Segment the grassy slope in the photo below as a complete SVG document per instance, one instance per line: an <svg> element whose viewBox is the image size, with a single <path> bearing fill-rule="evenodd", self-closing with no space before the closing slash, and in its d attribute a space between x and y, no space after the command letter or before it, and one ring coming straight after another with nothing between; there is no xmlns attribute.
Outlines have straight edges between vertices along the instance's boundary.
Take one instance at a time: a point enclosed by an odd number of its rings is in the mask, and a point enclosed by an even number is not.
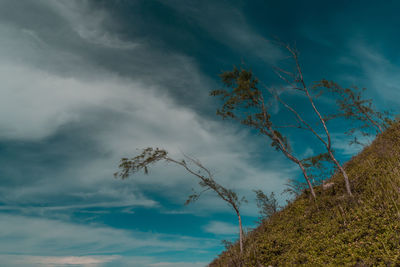
<svg viewBox="0 0 400 267"><path fill-rule="evenodd" d="M316 188L318 198L315 204L310 198L306 191L283 210L274 215L249 234L246 240L244 257L240 260L237 245L222 254L209 265L212 266L240 266L239 261L244 266L285 266L296 265L317 266L400 266L400 124L395 124L382 135L378 136L375 141L358 155L352 158L345 166L351 181L354 198L349 198L345 195L343 177L338 173L329 180L335 183L333 188L328 189Z"/></svg>

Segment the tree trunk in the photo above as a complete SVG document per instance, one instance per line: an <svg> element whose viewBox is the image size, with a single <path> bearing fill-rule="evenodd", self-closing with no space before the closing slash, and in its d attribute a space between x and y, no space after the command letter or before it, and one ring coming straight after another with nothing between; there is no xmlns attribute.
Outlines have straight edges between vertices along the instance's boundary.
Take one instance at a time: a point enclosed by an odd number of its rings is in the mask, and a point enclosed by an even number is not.
<svg viewBox="0 0 400 267"><path fill-rule="evenodd" d="M328 139L328 142L323 142L325 145L328 151L331 158L334 162L344 177L346 190L349 196L353 196L351 190L349 179L345 170L344 169L336 159L333 154L331 150L331 139L330 134L327 128L325 120L323 118L314 104L314 103L310 94L303 80L302 81L303 85L308 98L315 112L319 118L322 124Z"/></svg>
<svg viewBox="0 0 400 267"><path fill-rule="evenodd" d="M312 185L307 174L305 169L301 162L296 163L298 164L301 169L306 180L312 196L314 200L316 199L316 195Z"/></svg>
<svg viewBox="0 0 400 267"><path fill-rule="evenodd" d="M281 139L275 134L274 130L270 127L269 128L270 132L272 132L273 138L273 140L278 141L280 145L280 149L284 154L284 155L292 161L296 163L301 169L305 178L310 189L310 191L315 201L316 197L316 195L314 191L313 187L310 181L306 171L300 160L299 160L286 149Z"/></svg>
<svg viewBox="0 0 400 267"><path fill-rule="evenodd" d="M237 213L239 224L239 241L240 249L240 253L243 254L243 240L244 236L243 231L241 217L239 211L237 211Z"/></svg>
<svg viewBox="0 0 400 267"><path fill-rule="evenodd" d="M383 132L383 130L381 126L368 115L368 114L363 112L363 113L367 118L373 125L378 131L379 132L382 134Z"/></svg>
<svg viewBox="0 0 400 267"><path fill-rule="evenodd" d="M343 167L340 164L336 159L331 151L329 151L329 154L331 158L334 162L335 164L338 168L344 177L346 190L348 194L348 195L352 197L353 195L351 191L351 189L349 179L347 174Z"/></svg>

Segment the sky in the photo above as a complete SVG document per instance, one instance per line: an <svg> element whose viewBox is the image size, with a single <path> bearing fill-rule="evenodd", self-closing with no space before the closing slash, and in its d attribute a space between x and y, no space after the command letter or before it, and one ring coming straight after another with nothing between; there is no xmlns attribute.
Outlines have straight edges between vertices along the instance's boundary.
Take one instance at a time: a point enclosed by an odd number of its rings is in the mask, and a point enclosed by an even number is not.
<svg viewBox="0 0 400 267"><path fill-rule="evenodd" d="M181 158L183 153L197 158L214 173L216 181L244 196L250 201L242 207L244 225L249 229L256 226L258 212L252 190L260 189L267 193L275 192L282 205L289 196L281 194L288 179L301 179L301 173L296 166L270 147L268 140L238 124L220 119L214 114L220 102L208 95L210 91L221 87L218 74L242 63L250 67L261 80L279 86L271 69L285 58L284 50L268 41L276 37L297 46L306 81L310 83L326 78L347 86L367 87L366 96L373 98L378 109L396 109L400 101L400 69L398 1L387 1L378 7L375 1L255 1L101 0L0 0L0 261L3 266L184 266L190 267L205 266L223 250L222 240L236 241L238 231L236 218L230 207L209 191L189 207L183 205L188 195L198 187L196 179L177 166L162 163L152 166L149 175L139 173L123 181L113 178L122 157L132 157L148 146L166 148L173 157ZM359 151L359 147L349 146L340 126L331 125L334 147L339 159L343 162ZM305 138L291 139L291 144L299 156L308 156L319 151ZM322 108L330 107L335 103L328 97L320 98ZM277 107L274 114L278 120L285 118ZM294 103L301 103L300 97L292 96ZM302 112L309 112L300 105Z"/></svg>

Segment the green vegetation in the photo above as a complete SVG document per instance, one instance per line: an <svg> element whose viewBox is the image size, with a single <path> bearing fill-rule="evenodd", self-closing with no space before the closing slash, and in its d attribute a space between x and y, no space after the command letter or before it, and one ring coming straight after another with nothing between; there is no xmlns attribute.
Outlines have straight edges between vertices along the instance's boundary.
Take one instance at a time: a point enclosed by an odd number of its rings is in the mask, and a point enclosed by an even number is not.
<svg viewBox="0 0 400 267"><path fill-rule="evenodd" d="M343 166L349 175L353 198L346 194L344 181L341 173L337 171L327 182L334 184L324 189L322 185L314 188L317 195L316 200L312 200L309 189L305 191L283 209L262 222L259 227L246 235L244 246L244 251L241 255L237 244L233 245L212 262L209 266L289 266L293 265L320 266L400 266L400 122L395 122L382 134L378 135L374 142Z"/></svg>

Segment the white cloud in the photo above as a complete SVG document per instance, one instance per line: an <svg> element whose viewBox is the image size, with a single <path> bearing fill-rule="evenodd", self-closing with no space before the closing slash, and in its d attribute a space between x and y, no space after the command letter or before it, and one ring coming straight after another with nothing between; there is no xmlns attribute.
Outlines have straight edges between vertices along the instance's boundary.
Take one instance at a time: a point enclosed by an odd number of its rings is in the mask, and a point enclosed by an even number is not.
<svg viewBox="0 0 400 267"><path fill-rule="evenodd" d="M347 157L353 156L360 152L363 148L363 146L359 144L351 144L350 146L350 142L355 137L350 137L346 135L343 133L334 133L330 136L332 136L332 140L333 148L338 151L343 155ZM374 138L374 136L364 136L359 132L355 132L354 135L360 143L366 145L370 145Z"/></svg>
<svg viewBox="0 0 400 267"><path fill-rule="evenodd" d="M117 35L107 31L104 27L113 23L112 19L106 11L98 8L94 8L90 6L88 1L76 1L41 1L46 5L50 6L52 8L59 14L68 21L74 31L84 40L92 44L111 48L128 50L136 48L139 44L128 41L121 40Z"/></svg>
<svg viewBox="0 0 400 267"><path fill-rule="evenodd" d="M36 264L42 266L71 266L71 265L75 266L77 265L85 267L96 267L112 261L117 257L115 256L82 256L78 257L74 256L58 257L49 257L35 256L31 256L25 261L31 264Z"/></svg>
<svg viewBox="0 0 400 267"><path fill-rule="evenodd" d="M191 263L187 262L157 262L159 263L155 263L149 264L149 266L154 267L170 267L168 266L175 267L203 267L207 265L209 263L203 262L195 262Z"/></svg>
<svg viewBox="0 0 400 267"><path fill-rule="evenodd" d="M73 78L62 78L36 69L30 68L20 65L15 65L8 63L0 65L0 78L3 82L2 89L0 92L0 111L3 115L0 119L1 130L0 136L2 139L35 140L44 138L52 134L62 125L79 120L79 109L85 106L96 105L100 105L109 95L107 88L93 82L90 86Z"/></svg>
<svg viewBox="0 0 400 267"><path fill-rule="evenodd" d="M207 266L208 262L187 262L183 261L175 262L170 262L166 261L160 262L157 258L138 256L123 256L115 255L107 256L101 255L79 256L66 256L68 257L60 256L56 257L27 255L4 254L0 254L0 261L3 266L12 267L56 267L69 267L73 266L92 267L123 267L127 266L134 267L149 267L160 266L183 267L202 267Z"/></svg>
<svg viewBox="0 0 400 267"><path fill-rule="evenodd" d="M63 266L64 267L72 266L93 267L104 266L105 263L112 261L118 257L114 256L101 256L103 255L87 256L52 257L40 256L25 255L5 254L0 254L0 260L3 266L14 267L20 266L24 266L41 267L39 266L48 267L53 267L57 266L59 267Z"/></svg>
<svg viewBox="0 0 400 267"><path fill-rule="evenodd" d="M209 223L203 228L205 232L212 233L216 235L234 235L239 233L239 230L238 225L235 225L223 222L217 221L212 221Z"/></svg>
<svg viewBox="0 0 400 267"><path fill-rule="evenodd" d="M200 256L214 250L219 241L208 238L198 238L186 236L160 234L152 232L145 232L122 230L100 225L85 225L57 220L46 219L37 217L23 216L0 213L0 227L4 231L0 231L0 261L3 266L82 266L89 267L112 266L135 266L139 267L146 266L205 266L205 262L175 262L170 262L164 257L145 257L140 255L163 253L170 253L177 252Z"/></svg>

